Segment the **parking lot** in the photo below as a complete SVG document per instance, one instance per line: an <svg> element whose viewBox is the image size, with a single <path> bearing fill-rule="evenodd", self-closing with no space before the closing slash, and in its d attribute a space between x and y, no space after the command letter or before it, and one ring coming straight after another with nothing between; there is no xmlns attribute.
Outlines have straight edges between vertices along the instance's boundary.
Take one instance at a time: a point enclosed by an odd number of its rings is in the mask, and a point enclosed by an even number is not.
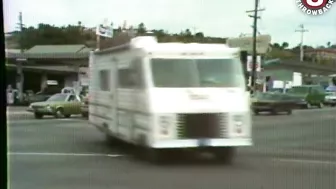
<svg viewBox="0 0 336 189"><path fill-rule="evenodd" d="M103 135L78 116L67 119L60 119L48 118L40 120L33 119L31 115L27 114L21 118L10 114L8 123L9 137L10 189L25 189L29 188L40 189L63 189L67 188L96 189L110 188L123 189L140 189L157 188L164 189L179 188L202 189L206 188L219 189L229 188L236 189L259 189L263 188L282 189L297 189L301 188L308 189L336 189L336 108L323 108L325 109L297 110L291 115L279 115L275 116L267 115L253 117L253 135L255 146L240 148L234 165L219 165L204 161L193 161L189 160L162 166L153 165L132 156L132 149L125 146L112 146L107 144Z"/></svg>

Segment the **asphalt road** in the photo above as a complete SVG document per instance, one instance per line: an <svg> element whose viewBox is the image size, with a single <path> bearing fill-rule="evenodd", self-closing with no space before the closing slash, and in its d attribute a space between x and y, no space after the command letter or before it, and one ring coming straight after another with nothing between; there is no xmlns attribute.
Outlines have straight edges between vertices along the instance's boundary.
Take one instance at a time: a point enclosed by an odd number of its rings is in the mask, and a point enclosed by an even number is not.
<svg viewBox="0 0 336 189"><path fill-rule="evenodd" d="M111 188L116 189L142 189L155 188L166 189L177 188L200 189L208 188L217 189L303 189L336 189L336 109L325 109L320 110L295 111L293 115L265 116L258 116L253 118L254 123L253 132L255 145L252 147L239 149L235 164L229 166L214 164L207 161L193 161L189 160L174 164L163 166L156 166L132 157L129 149L123 146L110 146L104 141L104 137L94 128L88 125L87 121L76 118L61 120L50 119L36 120L10 120L8 125L9 131L10 189L24 189L28 188L41 189L64 189L68 188L95 189Z"/></svg>

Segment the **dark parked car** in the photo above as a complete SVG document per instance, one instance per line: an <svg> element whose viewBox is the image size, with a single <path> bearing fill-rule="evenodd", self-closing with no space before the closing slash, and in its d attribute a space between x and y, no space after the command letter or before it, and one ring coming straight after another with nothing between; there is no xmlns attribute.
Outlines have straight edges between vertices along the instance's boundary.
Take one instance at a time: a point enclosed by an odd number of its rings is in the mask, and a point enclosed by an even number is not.
<svg viewBox="0 0 336 189"><path fill-rule="evenodd" d="M285 112L289 115L292 114L292 110L296 107L296 100L290 96L284 94L278 93L257 93L251 98L253 98L252 105L251 107L254 113L257 115L261 112L269 112L275 115L281 112Z"/></svg>
<svg viewBox="0 0 336 189"><path fill-rule="evenodd" d="M286 94L287 94L294 97L294 98L298 99L298 103L297 105L303 108L307 108L308 109L314 106L316 106L320 108L323 108L325 99L326 93L322 86L318 85L303 85L301 86L295 86L288 90Z"/></svg>

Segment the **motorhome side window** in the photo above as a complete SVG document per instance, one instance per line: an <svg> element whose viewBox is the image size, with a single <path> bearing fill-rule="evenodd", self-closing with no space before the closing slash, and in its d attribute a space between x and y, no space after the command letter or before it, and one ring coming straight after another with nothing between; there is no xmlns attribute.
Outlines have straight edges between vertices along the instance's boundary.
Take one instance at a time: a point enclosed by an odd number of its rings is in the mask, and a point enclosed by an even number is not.
<svg viewBox="0 0 336 189"><path fill-rule="evenodd" d="M118 75L119 87L122 88L142 88L143 86L143 81L141 65L141 59L134 59L131 63L130 67L124 68L119 68L118 71Z"/></svg>
<svg viewBox="0 0 336 189"><path fill-rule="evenodd" d="M99 80L100 90L105 91L110 91L110 71L108 70L100 70L99 73Z"/></svg>

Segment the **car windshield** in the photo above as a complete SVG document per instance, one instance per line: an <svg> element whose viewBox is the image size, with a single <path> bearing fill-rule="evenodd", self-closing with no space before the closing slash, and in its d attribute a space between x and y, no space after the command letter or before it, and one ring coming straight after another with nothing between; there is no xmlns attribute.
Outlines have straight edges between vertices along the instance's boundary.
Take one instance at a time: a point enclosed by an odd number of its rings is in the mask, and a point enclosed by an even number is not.
<svg viewBox="0 0 336 189"><path fill-rule="evenodd" d="M241 62L237 59L152 59L151 65L154 85L155 87L178 88L205 87L236 87L245 88L245 81L242 67Z"/></svg>
<svg viewBox="0 0 336 189"><path fill-rule="evenodd" d="M309 91L309 87L293 87L286 92L288 93L295 93L299 94L308 93Z"/></svg>
<svg viewBox="0 0 336 189"><path fill-rule="evenodd" d="M52 96L46 101L58 102L65 101L67 97L67 95L63 94L57 94Z"/></svg>

